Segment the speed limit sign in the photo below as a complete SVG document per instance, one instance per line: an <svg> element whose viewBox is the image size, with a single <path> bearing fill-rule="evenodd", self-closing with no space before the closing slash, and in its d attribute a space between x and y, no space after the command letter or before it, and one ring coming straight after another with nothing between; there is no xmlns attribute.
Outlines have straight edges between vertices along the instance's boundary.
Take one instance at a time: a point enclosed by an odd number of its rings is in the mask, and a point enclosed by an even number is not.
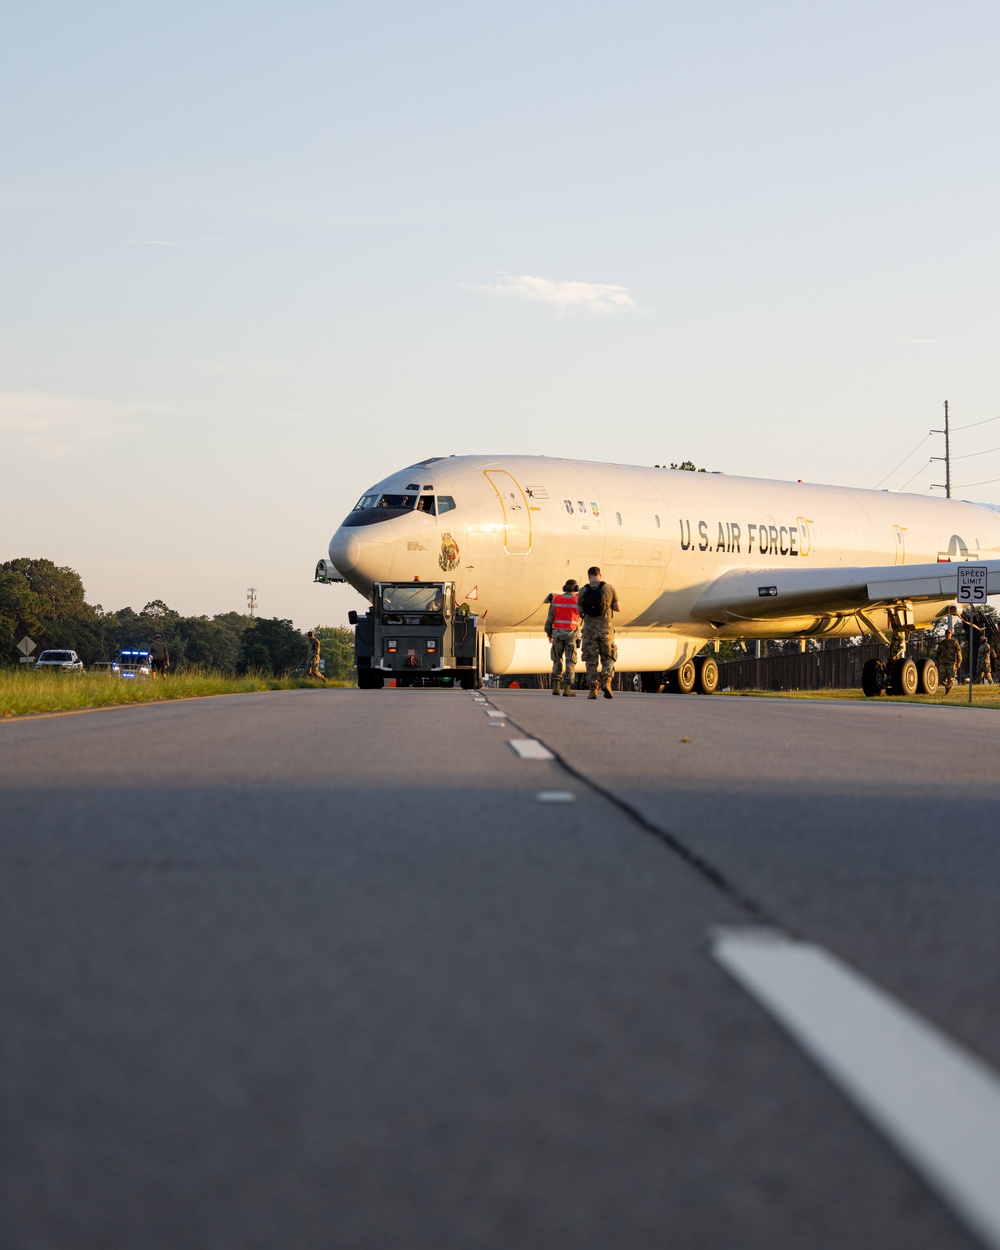
<svg viewBox="0 0 1000 1250"><path fill-rule="evenodd" d="M961 604L985 605L987 601L987 578L988 570L987 566L964 564L958 567L957 574L957 601Z"/></svg>

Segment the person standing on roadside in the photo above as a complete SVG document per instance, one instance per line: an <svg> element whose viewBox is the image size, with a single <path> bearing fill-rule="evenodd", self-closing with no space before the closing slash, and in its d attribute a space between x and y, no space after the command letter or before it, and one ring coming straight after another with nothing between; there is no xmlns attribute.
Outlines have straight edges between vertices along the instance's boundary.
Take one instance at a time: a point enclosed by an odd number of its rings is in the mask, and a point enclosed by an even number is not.
<svg viewBox="0 0 1000 1250"><path fill-rule="evenodd" d="M984 637L979 643L976 677L977 682L981 684L994 684L992 673L992 660L991 651L988 640Z"/></svg>
<svg viewBox="0 0 1000 1250"><path fill-rule="evenodd" d="M552 694L558 697L561 686L564 697L576 697L573 687L576 650L579 640L579 618L577 602L579 587L575 579L565 581L562 592L549 596L549 609L545 625L545 632L551 643L552 671Z"/></svg>
<svg viewBox="0 0 1000 1250"><path fill-rule="evenodd" d="M160 634L157 634L149 650L150 669L153 677L164 676L170 665L170 660L168 650Z"/></svg>
<svg viewBox="0 0 1000 1250"><path fill-rule="evenodd" d="M321 644L319 639L311 629L307 635L308 642L307 665L307 677L314 677L326 683L327 680L319 668Z"/></svg>
<svg viewBox="0 0 1000 1250"><path fill-rule="evenodd" d="M611 687L617 650L614 640L613 613L621 610L615 588L601 579L601 570L593 565L588 571L588 584L581 589L578 598L578 609L583 620L581 656L586 666L586 675L589 688L588 699L596 699L598 690L602 688L605 699L613 698ZM600 662L600 678L597 670Z"/></svg>
<svg viewBox="0 0 1000 1250"><path fill-rule="evenodd" d="M949 694L956 680L957 671L962 661L962 649L957 640L953 638L952 629L946 629L944 638L938 646L936 656L936 662L945 694Z"/></svg>

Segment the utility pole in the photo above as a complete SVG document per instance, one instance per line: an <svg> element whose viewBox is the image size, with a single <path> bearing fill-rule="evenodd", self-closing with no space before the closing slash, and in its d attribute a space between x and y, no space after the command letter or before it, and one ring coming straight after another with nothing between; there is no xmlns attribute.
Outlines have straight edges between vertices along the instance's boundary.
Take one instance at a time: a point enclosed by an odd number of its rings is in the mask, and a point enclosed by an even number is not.
<svg viewBox="0 0 1000 1250"><path fill-rule="evenodd" d="M254 586L247 589L247 602L250 618L254 620L257 604L257 590Z"/></svg>
<svg viewBox="0 0 1000 1250"><path fill-rule="evenodd" d="M946 498L951 498L950 444L949 402L944 400L944 430L931 430L930 434L943 434L945 438L945 457L931 457L931 461L945 461L945 483L943 487L946 493ZM937 488L941 488L941 484L932 484Z"/></svg>

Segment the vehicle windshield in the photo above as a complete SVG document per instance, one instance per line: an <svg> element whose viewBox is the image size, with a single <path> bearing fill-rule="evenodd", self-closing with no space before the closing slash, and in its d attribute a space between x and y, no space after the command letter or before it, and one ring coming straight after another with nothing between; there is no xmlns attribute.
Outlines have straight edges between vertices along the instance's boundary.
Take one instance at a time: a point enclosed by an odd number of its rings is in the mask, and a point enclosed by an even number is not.
<svg viewBox="0 0 1000 1250"><path fill-rule="evenodd" d="M440 587L419 583L413 583L400 586L386 587L382 589L382 610L392 612L440 612L442 608L442 592Z"/></svg>
<svg viewBox="0 0 1000 1250"><path fill-rule="evenodd" d="M40 661L68 662L73 660L73 654L68 651L44 651L39 658Z"/></svg>

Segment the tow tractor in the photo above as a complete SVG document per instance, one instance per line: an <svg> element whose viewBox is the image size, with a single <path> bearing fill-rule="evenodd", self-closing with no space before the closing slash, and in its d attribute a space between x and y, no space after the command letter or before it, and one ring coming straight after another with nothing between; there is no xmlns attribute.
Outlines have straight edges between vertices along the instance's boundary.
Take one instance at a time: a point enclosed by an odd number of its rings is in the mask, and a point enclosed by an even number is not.
<svg viewBox="0 0 1000 1250"><path fill-rule="evenodd" d="M361 616L352 610L347 617L355 629L355 664L359 689L380 689L388 678L394 678L397 686L459 685L464 689L479 689L482 684L484 639L478 627L479 618L456 603L454 582L375 582L370 609Z"/></svg>

